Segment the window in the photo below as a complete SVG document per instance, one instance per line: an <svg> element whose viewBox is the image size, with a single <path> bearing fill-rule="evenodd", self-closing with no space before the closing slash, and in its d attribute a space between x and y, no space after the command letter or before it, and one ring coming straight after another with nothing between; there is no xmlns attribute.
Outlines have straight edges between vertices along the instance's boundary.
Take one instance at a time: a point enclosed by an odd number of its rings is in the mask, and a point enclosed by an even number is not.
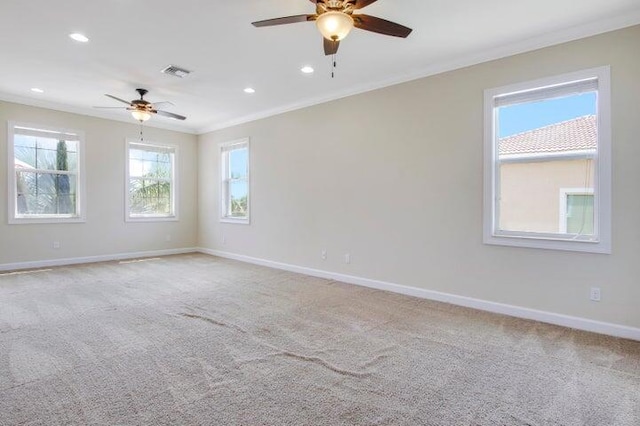
<svg viewBox="0 0 640 426"><path fill-rule="evenodd" d="M593 235L594 229L594 201L593 188L562 188L560 191L560 197L559 228L561 233Z"/></svg>
<svg viewBox="0 0 640 426"><path fill-rule="evenodd" d="M173 146L167 146L149 143L135 142L127 142L127 160L128 166L126 200L127 220L138 221L177 220L176 197L176 174L175 169L177 148Z"/></svg>
<svg viewBox="0 0 640 426"><path fill-rule="evenodd" d="M249 224L249 209L250 203L249 197L250 193L249 188L250 184L249 175L249 139L229 142L220 145L221 172L221 221L226 222Z"/></svg>
<svg viewBox="0 0 640 426"><path fill-rule="evenodd" d="M484 242L492 244L603 253L611 253L611 222L610 97L609 67L594 69L485 91L485 175Z"/></svg>
<svg viewBox="0 0 640 426"><path fill-rule="evenodd" d="M83 167L83 133L79 131L10 122L8 126L9 133L8 142L9 223L15 224L27 223L85 222Z"/></svg>

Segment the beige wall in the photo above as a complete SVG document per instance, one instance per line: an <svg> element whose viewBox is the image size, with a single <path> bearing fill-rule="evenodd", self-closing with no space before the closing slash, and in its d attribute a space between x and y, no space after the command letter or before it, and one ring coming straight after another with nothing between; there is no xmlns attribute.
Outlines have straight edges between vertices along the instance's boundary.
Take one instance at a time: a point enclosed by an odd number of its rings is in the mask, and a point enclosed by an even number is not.
<svg viewBox="0 0 640 426"><path fill-rule="evenodd" d="M594 171L592 165L592 160L569 160L557 161L545 161L502 163L500 167L500 229L505 230L551 233L558 233L560 220L560 188L593 188L593 179Z"/></svg>
<svg viewBox="0 0 640 426"><path fill-rule="evenodd" d="M179 210L180 220L175 222L132 223L124 221L125 161L125 138L139 138L139 126L134 123L130 124L4 102L0 102L0 265L22 262L71 258L190 247L194 247L197 239L197 174L196 170L197 136L145 127L145 140L170 143L179 146L179 181L180 189ZM87 223L7 225L7 121L16 121L81 130L85 132L86 149ZM53 240L60 242L60 249L52 249ZM166 235L171 235L171 242L166 241Z"/></svg>
<svg viewBox="0 0 640 426"><path fill-rule="evenodd" d="M640 198L636 184L640 181L640 124L637 103L640 98L639 56L640 26L635 27L499 60L201 135L199 147L199 228L200 246L271 260L526 307L631 326L640 327L640 263L637 259L640 252ZM483 89L604 65L611 65L613 93L613 254L607 255L482 245ZM252 225L221 224L218 219L218 142L251 136L252 186ZM589 287L596 285L602 287L602 302L589 302ZM351 252L352 264L344 264L343 255ZM319 255L323 248L329 253L326 262Z"/></svg>

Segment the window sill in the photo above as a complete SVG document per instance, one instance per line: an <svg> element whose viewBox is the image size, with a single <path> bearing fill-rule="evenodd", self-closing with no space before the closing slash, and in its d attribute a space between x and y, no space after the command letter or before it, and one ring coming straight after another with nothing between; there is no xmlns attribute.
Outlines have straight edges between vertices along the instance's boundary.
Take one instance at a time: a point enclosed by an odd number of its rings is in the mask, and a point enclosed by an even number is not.
<svg viewBox="0 0 640 426"><path fill-rule="evenodd" d="M177 216L127 216L125 219L126 222L176 222L179 220Z"/></svg>
<svg viewBox="0 0 640 426"><path fill-rule="evenodd" d="M249 217L245 218L221 217L220 221L221 223L240 224L249 225L250 223L250 219L248 218Z"/></svg>
<svg viewBox="0 0 640 426"><path fill-rule="evenodd" d="M37 224L55 224L78 223L86 223L86 218L77 216L67 217L58 217L36 216L31 217L13 217L8 219L8 224L12 225L16 224L20 225Z"/></svg>
<svg viewBox="0 0 640 426"><path fill-rule="evenodd" d="M485 236L484 243L490 245L500 245L504 246L543 249L604 254L611 254L611 246L610 242L590 240L575 240L565 239L560 237L556 238L546 236L542 237L518 235L505 235L497 234Z"/></svg>

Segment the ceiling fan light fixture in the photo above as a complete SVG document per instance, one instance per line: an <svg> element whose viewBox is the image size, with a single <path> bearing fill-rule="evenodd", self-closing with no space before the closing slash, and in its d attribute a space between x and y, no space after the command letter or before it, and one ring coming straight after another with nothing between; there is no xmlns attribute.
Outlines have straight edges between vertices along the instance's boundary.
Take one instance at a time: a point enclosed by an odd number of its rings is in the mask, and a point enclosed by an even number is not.
<svg viewBox="0 0 640 426"><path fill-rule="evenodd" d="M330 11L319 15L316 21L316 24L323 37L329 40L336 41L340 41L346 37L354 27L354 20L349 14L338 11Z"/></svg>
<svg viewBox="0 0 640 426"><path fill-rule="evenodd" d="M145 122L151 118L151 114L147 111L143 110L135 110L131 111L132 116L137 120L141 122Z"/></svg>

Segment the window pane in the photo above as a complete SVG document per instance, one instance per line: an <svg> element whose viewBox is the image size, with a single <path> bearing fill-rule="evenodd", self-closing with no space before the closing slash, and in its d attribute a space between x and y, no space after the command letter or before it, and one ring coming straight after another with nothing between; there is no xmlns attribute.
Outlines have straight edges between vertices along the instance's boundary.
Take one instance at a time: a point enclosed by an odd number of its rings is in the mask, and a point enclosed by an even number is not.
<svg viewBox="0 0 640 426"><path fill-rule="evenodd" d="M129 215L136 216L170 216L174 214L172 189L173 169L173 163L175 152L173 148L169 147L146 145L144 146L132 143L129 149L129 174L130 178L129 185Z"/></svg>
<svg viewBox="0 0 640 426"><path fill-rule="evenodd" d="M36 137L18 134L14 134L14 146L17 147L22 147L35 148L36 139L38 139Z"/></svg>
<svg viewBox="0 0 640 426"><path fill-rule="evenodd" d="M229 177L232 179L246 178L248 173L248 150L245 146L244 148L234 149L229 152Z"/></svg>
<svg viewBox="0 0 640 426"><path fill-rule="evenodd" d="M247 217L248 197L248 186L246 181L237 181L235 182L230 182L229 185L229 209L230 207L229 215L233 217Z"/></svg>
<svg viewBox="0 0 640 426"><path fill-rule="evenodd" d="M129 175L132 177L143 177L144 175L144 162L138 159L137 159L130 157L129 166Z"/></svg>
<svg viewBox="0 0 640 426"><path fill-rule="evenodd" d="M130 159L129 170L130 176L141 177L148 177L168 179L172 178L172 153L149 153L148 151L131 150L132 155L135 151L145 153L137 156L145 158L136 158L130 154Z"/></svg>
<svg viewBox="0 0 640 426"><path fill-rule="evenodd" d="M130 208L130 214L135 215L172 215L172 205L171 182L162 182L145 179L131 178L129 186Z"/></svg>
<svg viewBox="0 0 640 426"><path fill-rule="evenodd" d="M566 223L567 233L583 235L593 235L594 227L594 196L590 194L567 194L567 200Z"/></svg>
<svg viewBox="0 0 640 426"><path fill-rule="evenodd" d="M231 222L240 223L249 223L249 148L249 144L248 139L240 141L233 141L220 145L220 165L222 172L222 187L220 203L221 207L221 220L232 219Z"/></svg>
<svg viewBox="0 0 640 426"><path fill-rule="evenodd" d="M594 158L597 151L598 136L596 110L596 92L504 106L497 108L499 138L498 143L498 230L508 231L564 234L566 226L561 208L561 188L594 188ZM591 210L591 224L584 223L583 234L593 234L593 204ZM573 233L567 228L566 232Z"/></svg>
<svg viewBox="0 0 640 426"><path fill-rule="evenodd" d="M55 214L64 215L76 215L76 199L77 175L64 175L44 173L35 173L23 170L16 170L16 212L21 215L51 215Z"/></svg>
<svg viewBox="0 0 640 426"><path fill-rule="evenodd" d="M32 168L44 170L54 170L77 171L77 141L61 141L54 139L20 135L15 135L14 151L15 163L16 167L25 168Z"/></svg>
<svg viewBox="0 0 640 426"><path fill-rule="evenodd" d="M32 220L46 223L50 220L67 219L74 222L81 218L81 209L78 196L80 179L78 174L81 168L79 155L81 136L80 132L67 132L44 128L28 127L12 124L12 138L13 158L9 158L9 168L13 167L13 172L11 177L12 191L16 195L10 200L11 208L10 223L26 223Z"/></svg>
<svg viewBox="0 0 640 426"><path fill-rule="evenodd" d="M157 161L152 164L150 171L150 175L158 178L162 178L167 179L171 178L172 160L171 161L172 154L164 153L157 156Z"/></svg>

